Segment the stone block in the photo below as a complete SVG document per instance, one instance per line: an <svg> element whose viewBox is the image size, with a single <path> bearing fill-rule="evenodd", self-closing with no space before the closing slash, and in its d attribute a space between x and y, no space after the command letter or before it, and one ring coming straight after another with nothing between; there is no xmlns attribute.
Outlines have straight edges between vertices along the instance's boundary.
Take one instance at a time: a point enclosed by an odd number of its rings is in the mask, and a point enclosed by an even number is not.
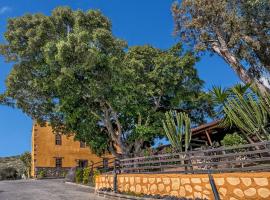
<svg viewBox="0 0 270 200"><path fill-rule="evenodd" d="M153 184L154 183L156 179L154 178L149 178L148 180L150 184Z"/></svg>
<svg viewBox="0 0 270 200"><path fill-rule="evenodd" d="M177 178L171 178L172 186L172 190L179 190L180 184L180 180Z"/></svg>
<svg viewBox="0 0 270 200"><path fill-rule="evenodd" d="M225 183L224 178L214 178L215 184L219 186L220 186L224 185L224 181Z"/></svg>
<svg viewBox="0 0 270 200"><path fill-rule="evenodd" d="M219 188L218 192L219 190L219 192L222 196L226 196L227 190L226 188Z"/></svg>
<svg viewBox="0 0 270 200"><path fill-rule="evenodd" d="M260 186L267 186L268 184L268 179L266 178L254 178L255 183Z"/></svg>
<svg viewBox="0 0 270 200"><path fill-rule="evenodd" d="M148 179L147 178L143 178L143 183L148 183Z"/></svg>
<svg viewBox="0 0 270 200"><path fill-rule="evenodd" d="M267 188L260 188L256 191L258 191L258 195L261 197L266 199L266 198L270 197L270 190Z"/></svg>
<svg viewBox="0 0 270 200"><path fill-rule="evenodd" d="M162 184L158 184L158 190L159 192L163 192L165 188L164 184L160 183Z"/></svg>
<svg viewBox="0 0 270 200"><path fill-rule="evenodd" d="M120 183L124 183L124 177L119 177L119 179Z"/></svg>
<svg viewBox="0 0 270 200"><path fill-rule="evenodd" d="M191 193L193 190L191 186L192 185L186 185L184 186L186 190L187 191Z"/></svg>
<svg viewBox="0 0 270 200"><path fill-rule="evenodd" d="M163 183L167 185L168 184L170 184L170 179L168 178L162 178Z"/></svg>
<svg viewBox="0 0 270 200"><path fill-rule="evenodd" d="M226 179L229 184L235 186L239 184L240 184L240 179L236 177L227 177Z"/></svg>
<svg viewBox="0 0 270 200"><path fill-rule="evenodd" d="M244 193L246 196L251 197L255 195L256 195L256 189L254 188L250 188L246 190L245 189Z"/></svg>
<svg viewBox="0 0 270 200"><path fill-rule="evenodd" d="M240 178L242 182L245 186L249 186L253 183L252 182L251 178Z"/></svg>
<svg viewBox="0 0 270 200"><path fill-rule="evenodd" d="M233 190L233 193L239 197L242 198L244 197L244 194L242 190L238 188L237 188Z"/></svg>
<svg viewBox="0 0 270 200"><path fill-rule="evenodd" d="M136 187L135 192L137 193L141 193L142 189L141 185L139 184L137 184Z"/></svg>
<svg viewBox="0 0 270 200"><path fill-rule="evenodd" d="M151 194L155 194L157 191L157 186L158 185L154 184L150 186L150 190Z"/></svg>
<svg viewBox="0 0 270 200"><path fill-rule="evenodd" d="M130 180L129 181L131 185L133 185L135 181L134 178L135 177L130 177Z"/></svg>
<svg viewBox="0 0 270 200"><path fill-rule="evenodd" d="M202 186L198 185L196 185L195 184L194 189L198 191L202 191Z"/></svg>
<svg viewBox="0 0 270 200"><path fill-rule="evenodd" d="M190 184L190 179L188 178L181 178L181 183L182 185L186 184Z"/></svg>
<svg viewBox="0 0 270 200"><path fill-rule="evenodd" d="M185 197L186 193L185 188L182 186L181 185L179 192L179 196L181 197Z"/></svg>
<svg viewBox="0 0 270 200"><path fill-rule="evenodd" d="M191 182L194 183L198 184L201 183L201 179L199 178L191 178Z"/></svg>
<svg viewBox="0 0 270 200"><path fill-rule="evenodd" d="M135 180L136 183L140 183L141 182L141 178L140 177L136 177Z"/></svg>

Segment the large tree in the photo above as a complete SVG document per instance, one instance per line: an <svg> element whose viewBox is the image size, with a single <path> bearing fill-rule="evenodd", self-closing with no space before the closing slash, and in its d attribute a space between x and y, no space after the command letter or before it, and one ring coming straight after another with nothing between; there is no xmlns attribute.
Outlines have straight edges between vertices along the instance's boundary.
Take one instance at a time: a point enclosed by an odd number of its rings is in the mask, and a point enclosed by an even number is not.
<svg viewBox="0 0 270 200"><path fill-rule="evenodd" d="M270 91L265 86L260 78L266 74L269 74L270 68L270 14L270 0L182 0L181 3L175 3L172 8L175 20L176 27L176 31L184 42L188 42L198 50L209 50L219 55L228 63L243 82L247 84L255 84L262 91Z"/></svg>
<svg viewBox="0 0 270 200"><path fill-rule="evenodd" d="M41 14L27 15L9 20L5 36L8 43L1 45L1 53L7 60L13 62L14 66L6 81L7 89L4 95L6 102L14 104L40 123L49 122L55 131L60 131L64 133L75 133L76 139L87 142L96 153L101 153L108 150L116 156L120 154L126 155L137 153L146 145L150 145L155 138L162 135L160 118L162 111L170 109L178 109L187 111L196 123L202 122L207 112L206 108L211 109L207 96L201 91L203 82L199 79L194 66L196 59L191 53L183 52L180 43L168 50L162 50L148 46L134 47L127 49L126 43L113 36L110 21L98 11L91 10L86 12L74 11L65 7L55 8L50 17Z"/></svg>

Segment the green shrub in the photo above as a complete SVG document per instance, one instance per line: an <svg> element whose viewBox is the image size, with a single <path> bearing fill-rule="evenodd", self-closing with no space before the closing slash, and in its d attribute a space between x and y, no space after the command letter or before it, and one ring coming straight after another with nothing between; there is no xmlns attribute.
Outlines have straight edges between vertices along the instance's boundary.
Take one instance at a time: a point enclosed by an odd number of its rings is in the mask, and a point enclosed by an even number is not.
<svg viewBox="0 0 270 200"><path fill-rule="evenodd" d="M88 167L86 168L84 168L83 171L83 184L88 184L89 182L90 168Z"/></svg>
<svg viewBox="0 0 270 200"><path fill-rule="evenodd" d="M222 141L221 142L222 145L225 146L235 146L245 144L247 143L246 140L241 137L241 135L239 135L239 134L235 132L236 133L230 134L226 134Z"/></svg>
<svg viewBox="0 0 270 200"><path fill-rule="evenodd" d="M40 170L38 173L38 178L44 178L45 176L45 171L44 170Z"/></svg>
<svg viewBox="0 0 270 200"><path fill-rule="evenodd" d="M61 177L66 177L67 173L65 170L64 173L63 171L61 175L63 176Z"/></svg>
<svg viewBox="0 0 270 200"><path fill-rule="evenodd" d="M77 169L76 170L76 174L75 179L76 183L82 183L83 179L83 169L79 168Z"/></svg>

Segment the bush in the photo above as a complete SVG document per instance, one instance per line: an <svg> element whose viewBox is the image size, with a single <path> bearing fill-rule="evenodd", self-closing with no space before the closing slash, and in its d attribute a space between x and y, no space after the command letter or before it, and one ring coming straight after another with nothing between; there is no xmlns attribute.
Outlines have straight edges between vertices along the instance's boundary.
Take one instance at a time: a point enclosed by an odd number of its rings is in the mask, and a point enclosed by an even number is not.
<svg viewBox="0 0 270 200"><path fill-rule="evenodd" d="M83 169L79 168L75 170L77 171L76 172L75 179L76 183L82 183L83 179Z"/></svg>
<svg viewBox="0 0 270 200"><path fill-rule="evenodd" d="M38 173L38 178L44 178L45 176L45 171L44 170L40 170Z"/></svg>
<svg viewBox="0 0 270 200"><path fill-rule="evenodd" d="M67 174L67 172L65 171L61 173L61 176L65 178L66 178Z"/></svg>
<svg viewBox="0 0 270 200"><path fill-rule="evenodd" d="M235 146L243 144L246 144L247 143L245 139L242 138L239 134L235 132L236 133L230 134L226 134L222 141L221 142L222 145L225 146Z"/></svg>
<svg viewBox="0 0 270 200"><path fill-rule="evenodd" d="M12 167L8 167L3 169L0 171L0 180L14 180L18 178L18 173L16 169Z"/></svg>
<svg viewBox="0 0 270 200"><path fill-rule="evenodd" d="M89 183L90 169L89 167L85 168L83 170L83 184L88 184Z"/></svg>

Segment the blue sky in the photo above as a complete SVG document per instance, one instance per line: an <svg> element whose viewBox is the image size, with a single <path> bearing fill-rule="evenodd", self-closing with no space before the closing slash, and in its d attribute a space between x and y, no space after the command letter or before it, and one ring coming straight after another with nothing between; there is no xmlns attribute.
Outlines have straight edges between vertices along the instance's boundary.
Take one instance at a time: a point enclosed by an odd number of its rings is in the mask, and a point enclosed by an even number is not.
<svg viewBox="0 0 270 200"><path fill-rule="evenodd" d="M4 43L4 31L5 33L8 18L13 17L21 16L27 13L41 13L49 15L51 10L58 6L69 6L74 9L80 9L84 10L93 9L98 9L102 11L104 15L110 18L112 22L114 35L127 41L130 46L135 45L139 45L150 44L156 47L163 48L167 48L176 43L177 39L173 35L173 21L170 10L173 0L82 0L55 0L51 1L45 0L0 0L0 42ZM6 156L17 155L31 150L31 134L32 120L19 110L6 107L7 106L0 106L0 156ZM205 82L205 89L208 90L214 85L220 85L224 87L230 86L239 81L237 77L228 65L220 58L216 56L209 57L206 54L196 66L200 76ZM5 63L3 57L0 57L0 94L5 90L5 80L11 69L12 65Z"/></svg>

